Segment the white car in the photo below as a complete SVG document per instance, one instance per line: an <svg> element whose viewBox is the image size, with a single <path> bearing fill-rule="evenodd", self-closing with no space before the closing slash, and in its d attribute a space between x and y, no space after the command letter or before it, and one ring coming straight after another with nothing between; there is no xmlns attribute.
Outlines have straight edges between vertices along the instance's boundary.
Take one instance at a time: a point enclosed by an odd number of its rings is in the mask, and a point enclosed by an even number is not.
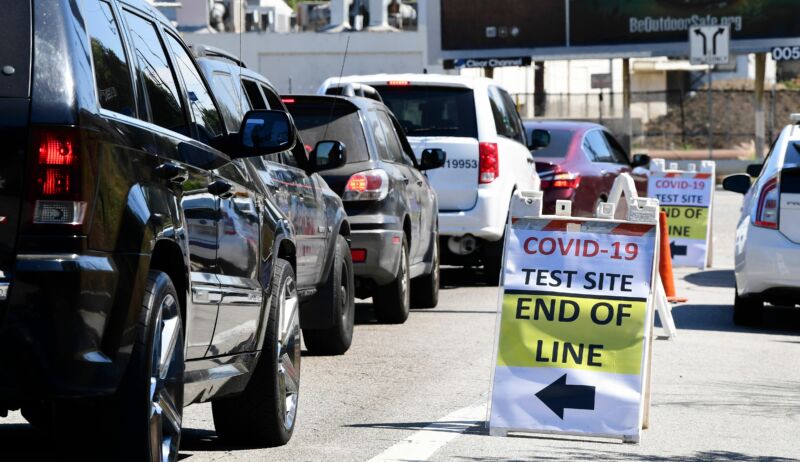
<svg viewBox="0 0 800 462"><path fill-rule="evenodd" d="M762 166L754 165L748 168L748 174L729 175L722 184L726 190L743 193L744 198L740 220L736 232L735 257L736 292L734 308L734 323L741 325L754 325L761 321L765 301L774 305L793 306L800 304L800 125L791 125L784 128L772 147ZM757 177L751 186L752 175Z"/></svg>
<svg viewBox="0 0 800 462"><path fill-rule="evenodd" d="M516 189L539 190L540 184L533 158L528 148L523 124L510 94L491 79L429 74L382 74L328 78L318 90L318 94L352 94L374 97L374 88L402 125L417 157L426 149L439 148L447 152L445 167L426 173L438 196L441 260L443 264L470 265L483 264L487 282L497 284L501 263L504 232L511 196Z"/></svg>

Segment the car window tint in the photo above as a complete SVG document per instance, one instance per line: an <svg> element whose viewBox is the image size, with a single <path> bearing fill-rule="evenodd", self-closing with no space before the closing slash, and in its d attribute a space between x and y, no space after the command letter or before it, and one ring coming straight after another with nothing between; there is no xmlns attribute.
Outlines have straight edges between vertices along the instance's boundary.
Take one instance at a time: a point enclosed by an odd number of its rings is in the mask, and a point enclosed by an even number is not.
<svg viewBox="0 0 800 462"><path fill-rule="evenodd" d="M478 138L475 110L474 94L471 89L447 87L427 86L399 86L375 85L385 103L398 120L408 136L446 136Z"/></svg>
<svg viewBox="0 0 800 462"><path fill-rule="evenodd" d="M188 101L197 131L196 135L199 141L206 143L224 134L223 120L205 83L202 79L198 69L183 45L172 35L166 34L167 41L172 49L177 65L185 86Z"/></svg>
<svg viewBox="0 0 800 462"><path fill-rule="evenodd" d="M507 132L509 137L525 145L524 128L515 103L509 94L505 90L499 89L498 90L502 100L505 112L507 116Z"/></svg>
<svg viewBox="0 0 800 462"><path fill-rule="evenodd" d="M627 154L624 149L611 134L607 132L602 132L608 145L612 156L613 162L620 164L626 165L630 165Z"/></svg>
<svg viewBox="0 0 800 462"><path fill-rule="evenodd" d="M222 113L225 124L229 132L239 132L241 123L240 110L243 115L245 108L239 108L242 104L240 97L241 92L237 90L234 78L231 74L219 71L214 71L212 77L212 85L215 90L215 95L220 105L220 110Z"/></svg>
<svg viewBox="0 0 800 462"><path fill-rule="evenodd" d="M135 116L135 107L133 89L129 65L124 50L121 34L110 4L104 1L88 0L83 5L84 18L90 35L96 88L99 102L102 108L129 116Z"/></svg>
<svg viewBox="0 0 800 462"><path fill-rule="evenodd" d="M294 103L287 105L289 111L292 116L301 138L310 151L321 140L337 140L345 145L347 164L369 160L369 153L363 127L357 110L351 106L340 104L334 106L327 102Z"/></svg>
<svg viewBox="0 0 800 462"><path fill-rule="evenodd" d="M598 162L612 162L612 157L611 152L601 131L599 130L591 130L586 136L584 147L589 149L593 161Z"/></svg>
<svg viewBox="0 0 800 462"><path fill-rule="evenodd" d="M545 157L550 158L565 158L568 153L569 147L574 135L574 132L570 130L557 130L552 129L547 130L550 135L550 142L548 146L537 149L531 152L535 158Z"/></svg>
<svg viewBox="0 0 800 462"><path fill-rule="evenodd" d="M489 87L489 94L490 104L495 123L497 134L504 137L524 142L521 124L515 107L509 95L507 102L502 90L496 87Z"/></svg>
<svg viewBox="0 0 800 462"><path fill-rule="evenodd" d="M242 84L244 88L251 106L255 110L264 109L268 108L259 88L257 84L251 80L243 79Z"/></svg>
<svg viewBox="0 0 800 462"><path fill-rule="evenodd" d="M283 105L278 95L273 91L266 86L262 84L260 85L261 89L267 100L270 109L281 110L283 109Z"/></svg>
<svg viewBox="0 0 800 462"><path fill-rule="evenodd" d="M385 137L389 162L405 163L402 147L401 146L394 131L394 127L385 112L381 111L376 111L376 117L383 131Z"/></svg>
<svg viewBox="0 0 800 462"><path fill-rule="evenodd" d="M139 73L144 82L150 114L150 120L157 125L188 136L188 131L182 105L174 75L158 34L153 23L134 14L125 12L126 20L129 26L136 57L136 66Z"/></svg>
<svg viewBox="0 0 800 462"><path fill-rule="evenodd" d="M373 110L368 113L367 120L369 128L376 146L378 157L383 160L391 162L395 162L389 150L388 144L384 130L379 118L377 111Z"/></svg>

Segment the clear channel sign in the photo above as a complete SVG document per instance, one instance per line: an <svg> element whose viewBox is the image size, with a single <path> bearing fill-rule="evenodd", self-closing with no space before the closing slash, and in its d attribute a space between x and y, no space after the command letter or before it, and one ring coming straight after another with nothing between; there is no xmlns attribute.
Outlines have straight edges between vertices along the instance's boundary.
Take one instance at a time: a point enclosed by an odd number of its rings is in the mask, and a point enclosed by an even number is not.
<svg viewBox="0 0 800 462"><path fill-rule="evenodd" d="M704 268L710 264L709 243L711 235L713 195L715 183L715 163L703 160L698 171L696 164L690 164L692 171L677 170L677 165L671 165L668 171L665 167L665 160L657 159L652 162L648 182L648 197L658 199L662 209L667 215L668 231L673 267L693 267Z"/></svg>
<svg viewBox="0 0 800 462"><path fill-rule="evenodd" d="M495 436L514 431L587 435L638 441L642 426L644 378L646 374L648 341L652 322L650 300L653 276L657 225L606 220L550 217L513 218L507 233L504 279L490 415L490 430Z"/></svg>

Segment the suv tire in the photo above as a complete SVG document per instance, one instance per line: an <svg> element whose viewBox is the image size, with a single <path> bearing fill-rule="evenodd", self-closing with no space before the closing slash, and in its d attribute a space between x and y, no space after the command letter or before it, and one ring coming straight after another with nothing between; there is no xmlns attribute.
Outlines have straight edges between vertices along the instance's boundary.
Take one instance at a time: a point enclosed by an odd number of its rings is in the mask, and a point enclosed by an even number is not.
<svg viewBox="0 0 800 462"><path fill-rule="evenodd" d="M402 244L397 274L395 280L386 285L376 288L373 297L373 303L377 320L382 323L397 324L401 324L406 321L409 315L410 299L410 285L408 259L408 245L405 235L402 240Z"/></svg>
<svg viewBox="0 0 800 462"><path fill-rule="evenodd" d="M183 410L184 338L178 294L168 274L151 269L148 276L140 316L138 335L128 367L127 372L117 396L120 409L118 433L115 437L124 460L138 460L151 462L178 461Z"/></svg>
<svg viewBox="0 0 800 462"><path fill-rule="evenodd" d="M755 326L760 325L763 319L764 305L763 301L754 297L741 297L738 292L738 286L735 290L735 297L733 309L733 321L735 325L742 326Z"/></svg>
<svg viewBox="0 0 800 462"><path fill-rule="evenodd" d="M434 308L438 305L440 281L440 260L438 236L434 236L432 244L433 248L432 253L432 269L430 273L419 277L411 281L411 306L414 308L421 308L425 309Z"/></svg>
<svg viewBox="0 0 800 462"><path fill-rule="evenodd" d="M299 306L294 271L287 260L277 259L275 265L270 296L269 316L263 348L246 389L240 395L211 402L216 432L222 440L252 447L271 447L284 445L290 440L295 426L300 384L300 339ZM286 323L281 319L284 315L288 316Z"/></svg>
<svg viewBox="0 0 800 462"><path fill-rule="evenodd" d="M325 309L333 309L334 323L333 327L322 329L303 329L303 337L307 348L310 353L317 355L339 355L344 353L351 347L353 334L355 311L352 256L347 241L340 234L337 238L333 264L329 277L321 291L315 296L318 306Z"/></svg>

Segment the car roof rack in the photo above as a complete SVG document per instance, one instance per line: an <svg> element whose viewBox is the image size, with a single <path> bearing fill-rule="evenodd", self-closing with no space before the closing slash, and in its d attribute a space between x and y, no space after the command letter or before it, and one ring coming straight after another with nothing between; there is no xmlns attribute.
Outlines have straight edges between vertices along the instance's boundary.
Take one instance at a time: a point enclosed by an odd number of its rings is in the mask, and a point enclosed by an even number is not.
<svg viewBox="0 0 800 462"><path fill-rule="evenodd" d="M349 97L362 97L372 99L382 103L384 102L378 91L373 87L365 84L357 83L348 83L340 86L332 86L326 90L326 95L339 95Z"/></svg>
<svg viewBox="0 0 800 462"><path fill-rule="evenodd" d="M246 64L238 56L219 48L201 44L194 44L190 46L193 53L196 58L203 58L201 57L224 59L232 62L238 66L243 68L247 68Z"/></svg>

